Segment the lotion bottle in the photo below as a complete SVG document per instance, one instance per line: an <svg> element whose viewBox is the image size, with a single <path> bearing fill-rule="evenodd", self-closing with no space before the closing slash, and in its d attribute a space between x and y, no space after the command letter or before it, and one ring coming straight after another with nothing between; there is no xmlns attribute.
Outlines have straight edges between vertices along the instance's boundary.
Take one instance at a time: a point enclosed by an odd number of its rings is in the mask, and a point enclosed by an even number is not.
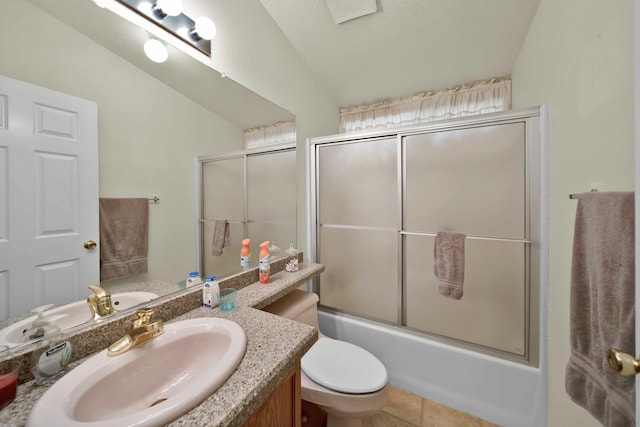
<svg viewBox="0 0 640 427"><path fill-rule="evenodd" d="M188 288L196 285L201 283L201 277L200 279L199 274L197 271L193 271L189 273L189 274L186 281L186 287Z"/></svg>
<svg viewBox="0 0 640 427"><path fill-rule="evenodd" d="M270 279L270 262L269 241L266 241L260 244L259 267L259 281L264 284L269 283Z"/></svg>
<svg viewBox="0 0 640 427"><path fill-rule="evenodd" d="M242 269L249 269L250 267L251 262L251 258L250 239L248 238L243 240L242 241L242 246L240 256L240 261Z"/></svg>
<svg viewBox="0 0 640 427"><path fill-rule="evenodd" d="M219 296L220 292L218 283L215 275L210 275L206 277L203 287L203 305L211 308L216 307L219 303Z"/></svg>

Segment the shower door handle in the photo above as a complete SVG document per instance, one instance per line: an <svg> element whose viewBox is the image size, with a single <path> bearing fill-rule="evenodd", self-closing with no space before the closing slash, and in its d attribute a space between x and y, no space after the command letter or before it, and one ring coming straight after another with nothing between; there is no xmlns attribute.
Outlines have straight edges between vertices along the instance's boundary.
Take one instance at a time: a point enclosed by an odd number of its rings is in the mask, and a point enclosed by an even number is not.
<svg viewBox="0 0 640 427"><path fill-rule="evenodd" d="M640 361L633 356L615 349L611 348L608 352L608 361L610 366L618 373L625 376L634 375L640 373Z"/></svg>

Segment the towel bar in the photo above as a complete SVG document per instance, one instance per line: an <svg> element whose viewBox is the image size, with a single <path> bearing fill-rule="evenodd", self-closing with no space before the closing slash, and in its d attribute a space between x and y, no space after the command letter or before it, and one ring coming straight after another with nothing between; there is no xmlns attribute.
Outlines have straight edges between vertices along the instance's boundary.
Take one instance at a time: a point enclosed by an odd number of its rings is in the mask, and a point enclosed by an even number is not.
<svg viewBox="0 0 640 427"><path fill-rule="evenodd" d="M572 193L574 194L570 194L569 197L571 199L578 199L579 197L579 193ZM597 192L598 190L594 188L595 189L591 189L590 192Z"/></svg>
<svg viewBox="0 0 640 427"><path fill-rule="evenodd" d="M525 239L502 238L496 237L472 236L471 236L467 235L466 238L468 239L477 240L500 241L520 243L531 244L532 242L531 240ZM400 234L407 235L411 235L424 236L435 237L437 233L431 233L409 232L404 232L404 231Z"/></svg>
<svg viewBox="0 0 640 427"><path fill-rule="evenodd" d="M245 221L226 221L230 224L244 224L247 222ZM214 221L216 220L200 219L200 222L203 223L207 222L212 223L216 222Z"/></svg>

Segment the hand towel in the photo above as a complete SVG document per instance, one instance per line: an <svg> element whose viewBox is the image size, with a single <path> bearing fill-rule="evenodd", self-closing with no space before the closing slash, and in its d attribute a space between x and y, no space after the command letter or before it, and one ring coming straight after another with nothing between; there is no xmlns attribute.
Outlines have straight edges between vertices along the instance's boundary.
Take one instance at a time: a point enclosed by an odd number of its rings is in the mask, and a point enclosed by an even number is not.
<svg viewBox="0 0 640 427"><path fill-rule="evenodd" d="M565 375L565 387L569 396L605 426L635 427L635 378L618 375L608 364L607 353L610 347L635 355L635 289L634 194L622 192L593 192L578 195L574 234L571 276L570 301L570 354Z"/></svg>
<svg viewBox="0 0 640 427"><path fill-rule="evenodd" d="M441 295L458 300L462 298L463 294L464 271L465 259L465 241L466 235L462 233L448 232L437 232L434 247L434 275L440 280L439 291Z"/></svg>
<svg viewBox="0 0 640 427"><path fill-rule="evenodd" d="M212 243L212 250L211 252L213 256L221 256L223 253L223 248L230 246L230 228L229 224L227 220L215 220L214 227Z"/></svg>
<svg viewBox="0 0 640 427"><path fill-rule="evenodd" d="M125 277L147 272L147 261L149 222L149 200L145 198L99 198L100 235L100 279L104 281Z"/></svg>

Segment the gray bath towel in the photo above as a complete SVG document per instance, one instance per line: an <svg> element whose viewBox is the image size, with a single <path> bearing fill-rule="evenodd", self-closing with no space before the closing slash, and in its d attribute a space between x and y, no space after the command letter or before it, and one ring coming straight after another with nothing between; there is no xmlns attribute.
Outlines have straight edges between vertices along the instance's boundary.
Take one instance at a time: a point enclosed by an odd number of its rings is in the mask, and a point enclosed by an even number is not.
<svg viewBox="0 0 640 427"><path fill-rule="evenodd" d="M448 232L437 232L434 247L434 274L440 281L439 290L440 294L450 298L458 300L462 298L463 294L463 288L465 264L465 241L466 235L462 233Z"/></svg>
<svg viewBox="0 0 640 427"><path fill-rule="evenodd" d="M608 365L607 354L609 348L616 348L630 354L635 354L635 333L634 194L622 192L592 192L578 195L571 274L570 309L570 342L571 352L566 369L565 388L570 397L604 425L610 427L635 426L635 377L620 376Z"/></svg>
<svg viewBox="0 0 640 427"><path fill-rule="evenodd" d="M230 228L229 224L227 220L215 220L214 227L212 243L212 256L222 256L223 252L223 248L230 245Z"/></svg>
<svg viewBox="0 0 640 427"><path fill-rule="evenodd" d="M147 262L149 219L149 200L145 198L99 198L100 235L100 279L105 281L147 272Z"/></svg>

